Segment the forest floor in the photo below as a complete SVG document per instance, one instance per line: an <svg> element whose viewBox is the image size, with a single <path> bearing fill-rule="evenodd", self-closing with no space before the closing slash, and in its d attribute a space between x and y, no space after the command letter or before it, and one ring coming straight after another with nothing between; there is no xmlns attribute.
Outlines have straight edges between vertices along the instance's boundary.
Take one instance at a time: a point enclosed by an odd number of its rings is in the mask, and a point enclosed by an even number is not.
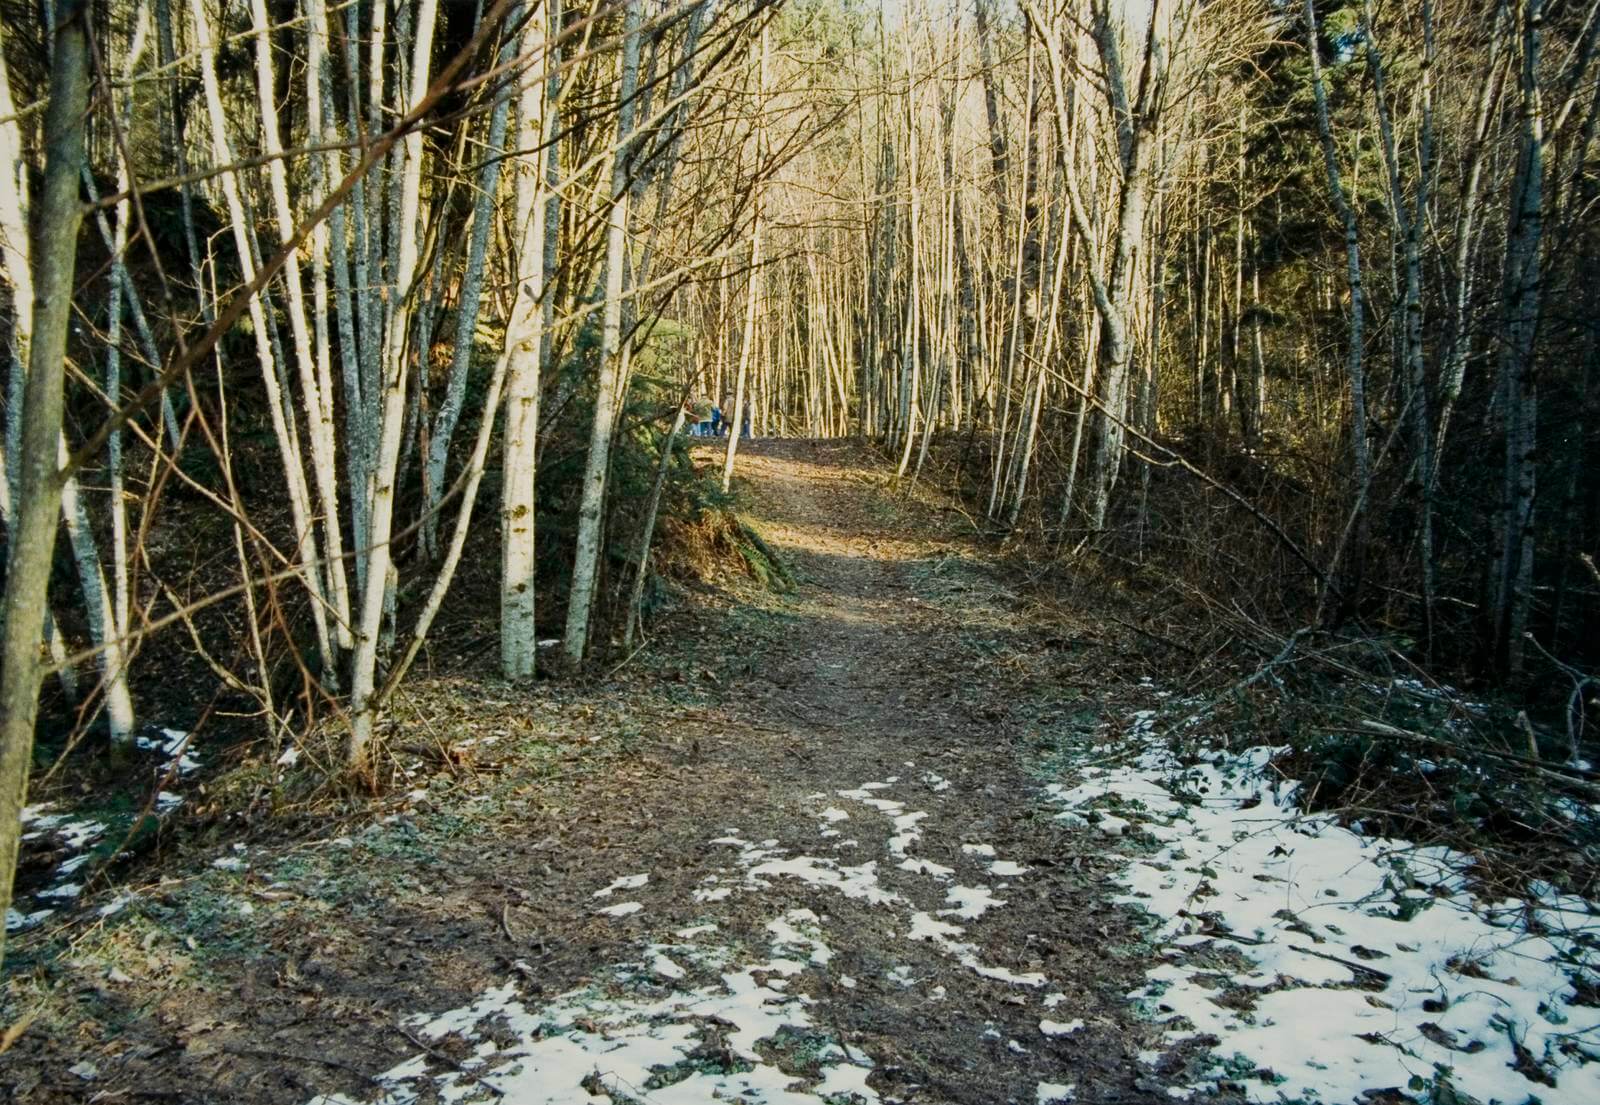
<svg viewBox="0 0 1600 1105"><path fill-rule="evenodd" d="M1210 895L1243 902L1297 846L1309 858L1342 830L1310 832L1259 790L1234 795L1231 764L1192 758L1172 770L1211 772L1187 815L1148 749L1150 718L1174 698L1137 635L1028 591L1015 562L973 539L965 516L936 497L891 493L883 466L855 444L759 440L741 448L741 497L748 519L796 577L787 594L736 581L694 592L635 658L596 681L512 686L471 673L481 655L448 656L399 703L387 744L411 783L357 820L289 834L264 821L198 833L136 871L128 885L84 893L74 919L17 935L4 1023L37 1014L0 1062L0 1091L16 1101L357 1102L949 1103L1158 1102L1197 1089L1207 1100L1274 1097L1285 1076L1244 1055L1200 1066L1207 1044L1257 1028L1254 1001L1345 1002L1384 1023L1357 1047L1404 1054L1431 1080L1423 1046L1507 1067L1481 1040L1455 1039L1443 1013L1390 1047L1401 1014L1383 980L1410 981L1397 965L1421 943L1372 926L1403 923L1460 886L1396 881L1388 858L1378 881L1411 912L1395 920L1361 886L1339 887L1339 924L1302 920L1282 886L1236 942L1223 923L1227 904L1165 947L1148 914L1115 901L1131 887L1169 921ZM1258 1045L1301 1071L1343 1061L1303 1027ZM1553 1062L1523 1030L1513 1078L1557 1103ZM1359 1057L1328 1083L1402 1091ZM1460 973L1485 992L1496 970L1487 951ZM1574 1017L1594 1003L1575 974ZM1171 1032L1175 1007L1204 1032ZM1234 832L1239 808L1266 827ZM1334 1053L1351 1031L1332 1019ZM1357 861L1330 853L1347 880ZM1169 872L1195 872L1177 892Z"/></svg>

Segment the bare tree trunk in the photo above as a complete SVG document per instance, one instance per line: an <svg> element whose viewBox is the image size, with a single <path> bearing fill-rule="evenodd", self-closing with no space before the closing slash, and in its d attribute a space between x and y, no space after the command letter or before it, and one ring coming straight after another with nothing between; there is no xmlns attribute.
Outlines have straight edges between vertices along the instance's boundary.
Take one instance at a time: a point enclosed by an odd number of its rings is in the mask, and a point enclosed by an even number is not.
<svg viewBox="0 0 1600 1105"><path fill-rule="evenodd" d="M23 399L31 340L31 305L34 299L28 229L28 161L23 157L21 135L5 64L0 60L0 155L0 247L0 270L11 284L13 308L8 370L7 420L0 455L0 520L10 533L15 533L14 503L19 492ZM43 615L43 637L68 701L77 702L78 690L75 669L65 664L66 651L48 604ZM0 28L0 48L4 37Z"/></svg>
<svg viewBox="0 0 1600 1105"><path fill-rule="evenodd" d="M58 0L49 100L43 131L46 159L40 198L33 212L31 335L28 370L20 412L19 488L10 537L0 645L0 917L10 908L33 745L41 675L39 659L40 627L44 625L62 482L57 464L62 430L67 335L71 314L77 244L84 211L79 202L79 178L84 160L84 137L90 78L86 6L78 0ZM0 958L4 951L4 934L0 930Z"/></svg>
<svg viewBox="0 0 1600 1105"><path fill-rule="evenodd" d="M371 478L370 547L366 556L367 569L351 675L351 729L344 752L348 766L358 773L364 770L377 708L374 693L380 632L393 591L391 541L395 490L405 407L408 344L411 314L406 304L413 298L418 271L418 244L415 229L418 223L423 147L421 131L412 130L395 148L402 151L395 292L384 343L381 415ZM405 104L408 109L423 99L428 86L436 0L419 0L410 87Z"/></svg>
<svg viewBox="0 0 1600 1105"><path fill-rule="evenodd" d="M516 223L522 234L517 256L516 289L502 356L507 363L507 403L501 519L501 669L508 679L532 678L537 665L535 528L538 420L542 363L548 337L544 314L550 298L546 293L546 236L550 231L539 202L544 194L542 158L536 152L530 164L520 165L516 183ZM518 106L518 148L537 151L545 135L546 87L542 81L527 80ZM530 16L521 46L525 55L536 56L548 45L546 5L537 3Z"/></svg>
<svg viewBox="0 0 1600 1105"><path fill-rule="evenodd" d="M1001 415L995 440L990 492L986 512L987 518L994 519L1001 503L1005 468L1005 449L1017 360L1021 341L1022 291L1024 280L1028 204L1026 200L1033 187L1029 180L1032 164L1032 158L1023 158L1021 194L1026 198L1018 208L1015 244L1015 267L1012 279L1011 322L1005 344L1005 377L1003 382ZM1028 103L1033 103L1036 98L1033 42L1030 36L1027 53L1028 69ZM1032 134L1033 112L1024 113L1024 146L1029 149L1036 140Z"/></svg>
<svg viewBox="0 0 1600 1105"><path fill-rule="evenodd" d="M1421 86L1423 124L1416 169L1416 195L1408 204L1402 183L1399 157L1387 95L1384 64L1374 33L1370 0L1363 0L1363 27L1365 32L1367 68L1372 77L1382 151L1388 177L1392 218L1396 235L1402 242L1404 283L1401 351L1408 394L1406 400L1413 421L1420 511L1418 546L1422 584L1424 633L1428 651L1432 649L1435 588L1433 533L1434 445L1423 339L1421 224L1427 210L1432 152L1430 70L1433 57L1432 0L1422 0L1425 46Z"/></svg>
<svg viewBox="0 0 1600 1105"><path fill-rule="evenodd" d="M1533 600L1532 574L1535 546L1534 511L1537 486L1537 379L1534 346L1540 319L1540 281L1545 160L1545 137L1539 79L1543 0L1520 0L1521 62L1518 159L1507 235L1504 274L1500 383L1505 439L1504 503L1493 585L1494 644L1503 669L1514 676L1522 671L1526 633Z"/></svg>
<svg viewBox="0 0 1600 1105"><path fill-rule="evenodd" d="M109 438L109 481L113 489L112 526L115 593L108 589L100 555L75 476L66 478L60 488L62 513L81 587L90 637L97 650L108 732L114 755L131 740L135 721L123 648L127 606L126 509L121 497L122 462L120 433ZM20 131L13 117L0 126L0 145L7 157L7 170L0 184L0 255L13 290L12 345L4 472L5 487L0 490L0 518L13 525L12 507L27 460L19 457L23 434L23 397L32 345L32 322L28 308L34 298L27 184L28 168L22 154ZM127 203L122 203L117 231L106 236L112 255L109 311L112 342L107 358L107 381L113 398L120 390L121 293L127 286L118 237L126 244ZM47 605L43 622L44 640L54 661L61 665L64 686L70 698L77 698L75 674L64 665L65 649ZM9 117L14 114L8 79L0 92L0 111ZM64 459L67 449L64 436L56 448Z"/></svg>
<svg viewBox="0 0 1600 1105"><path fill-rule="evenodd" d="M627 0L625 19L616 145L612 164L606 258L605 308L602 329L601 362L587 464L583 480L575 555L563 647L570 662L579 663L585 654L600 561L610 452L615 425L621 377L621 336L624 253L629 194L629 165L640 52L641 0Z"/></svg>
<svg viewBox="0 0 1600 1105"><path fill-rule="evenodd" d="M332 395L327 395L319 378L307 316L298 254L290 253L283 270L288 290L288 313L310 442L312 467L324 537L323 548L327 554L323 569L331 602L336 641L340 649L348 649L353 643L350 631L350 602L344 566L337 483ZM281 153L284 147L278 130L278 107L273 101L274 78L269 35L271 30L264 0L251 0L257 82L264 151L269 157L268 177L279 237L286 240L292 236L297 225L289 198L287 174ZM337 656L326 656L323 663L331 668L337 661Z"/></svg>
<svg viewBox="0 0 1600 1105"><path fill-rule="evenodd" d="M735 381L734 400L722 475L722 488L725 493L730 489L740 435L744 424L750 419L746 391L756 333L756 320L761 279L762 225L763 216L761 186L758 180L753 199L754 212L751 235L751 259L745 320ZM757 102L753 138L755 174L761 174L764 148L763 139L763 116L765 105L768 32L763 28L759 45Z"/></svg>
<svg viewBox="0 0 1600 1105"><path fill-rule="evenodd" d="M1346 279L1350 302L1350 329L1347 353L1347 373L1351 390L1351 434L1355 481L1355 523L1350 540L1355 547L1348 552L1350 563L1346 585L1340 589L1341 613L1353 608L1360 595L1365 558L1366 524L1370 486L1370 466L1366 419L1366 380L1363 356L1365 301L1357 220L1342 182L1323 80L1318 29L1312 0L1305 0L1303 11L1313 93L1328 191L1345 233ZM1319 605L1319 618L1333 595L1327 591L1337 587L1341 574L1337 563L1330 565L1327 588Z"/></svg>
<svg viewBox="0 0 1600 1105"><path fill-rule="evenodd" d="M511 98L509 86L497 94L491 114L483 165L478 176L465 270L461 276L451 363L445 398L431 429L423 472L422 541L426 555L435 556L439 521L439 498L444 482L450 447L465 401L469 368L476 345L475 336L486 271L489 236L496 205ZM508 37L498 54L497 65L508 66L516 52L514 40ZM543 18L542 9L531 16L530 22ZM541 221L531 208L525 218ZM544 247L541 233L539 245L541 262ZM542 133L535 137L534 149L543 139ZM519 210L518 227L523 227L523 213Z"/></svg>
<svg viewBox="0 0 1600 1105"><path fill-rule="evenodd" d="M1440 380L1438 425L1434 448L1435 456L1443 451L1455 406L1460 396L1472 350L1469 317L1473 286L1473 251L1478 241L1477 222L1482 176L1491 151L1488 139L1504 84L1506 51L1503 45L1510 15L1510 0L1497 0L1488 43L1488 59L1483 70L1485 78L1478 100L1455 217L1455 246L1453 254L1453 277L1448 286L1448 324L1444 340L1445 356Z"/></svg>
<svg viewBox="0 0 1600 1105"><path fill-rule="evenodd" d="M686 406L691 395L686 387L675 409L672 425L662 444L656 475L641 528L640 537L635 557L635 575L625 613L624 650L631 650L640 615L640 610L648 569L649 552L660 504L677 438L686 420Z"/></svg>
<svg viewBox="0 0 1600 1105"><path fill-rule="evenodd" d="M282 460L296 539L296 555L311 601L312 616L325 681L336 686L323 587L309 495L302 461L292 428L292 412L280 383L280 366L271 341L268 317L260 295L252 296L249 309L269 412ZM226 131L226 114L216 70L212 28L201 0L190 0L200 59L210 128L213 161L218 168L230 165L234 159ZM255 253L249 232L250 222L243 204L236 173L224 172L219 179L230 214L233 236L242 274L247 282L255 279Z"/></svg>

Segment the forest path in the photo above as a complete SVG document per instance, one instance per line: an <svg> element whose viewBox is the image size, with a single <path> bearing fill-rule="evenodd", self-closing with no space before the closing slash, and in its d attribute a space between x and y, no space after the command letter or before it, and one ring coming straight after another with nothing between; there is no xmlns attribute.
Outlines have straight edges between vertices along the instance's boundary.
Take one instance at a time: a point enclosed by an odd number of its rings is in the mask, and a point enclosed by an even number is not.
<svg viewBox="0 0 1600 1105"><path fill-rule="evenodd" d="M916 1102L925 1105L1034 1105L1075 1092L1077 1102L1167 1101L1139 1057L1157 1038L1122 996L1140 985L1151 955L1129 911L1107 904L1120 863L1096 835L1060 822L1040 791L1137 701L1144 659L1101 628L1028 595L958 513L929 497L891 493L886 466L856 442L748 442L739 454L739 502L799 580L787 595L758 588L740 573L655 617L651 647L597 680L509 685L483 673L494 638L492 600L458 599L470 618L439 638L427 674L400 697L381 737L390 783L383 798L351 802L343 815L198 818L128 883L83 897L83 928L38 929L18 941L12 1000L48 1010L0 1064L0 1099L53 1103L116 1097L234 1103L501 1101L509 1105ZM247 764L206 784L224 796L277 769ZM697 447L697 464L717 464L714 447Z"/></svg>
<svg viewBox="0 0 1600 1105"><path fill-rule="evenodd" d="M425 1076L433 1091L525 1103L579 1101L578 1087L615 1101L1020 1103L1166 1100L1136 1062L1148 1029L1130 1021L1124 997L1141 967L1126 917L1111 907L1099 849L1038 804L1040 744L1028 719L1061 700L1028 659L1073 647L1070 626L1036 624L994 561L955 534L948 515L887 490L884 469L856 444L773 440L745 444L740 455L740 492L755 525L800 581L790 596L752 596L700 631L718 689L710 709L682 712L666 731L689 778L680 788L618 796L641 812L632 835L599 834L606 852L568 861L583 890L564 897L634 945L552 1001L507 986L418 1030L426 1037L499 1042L492 1060L465 1073L423 1053L385 1078ZM571 938L550 915L554 941ZM415 1081L388 1100L409 1101Z"/></svg>

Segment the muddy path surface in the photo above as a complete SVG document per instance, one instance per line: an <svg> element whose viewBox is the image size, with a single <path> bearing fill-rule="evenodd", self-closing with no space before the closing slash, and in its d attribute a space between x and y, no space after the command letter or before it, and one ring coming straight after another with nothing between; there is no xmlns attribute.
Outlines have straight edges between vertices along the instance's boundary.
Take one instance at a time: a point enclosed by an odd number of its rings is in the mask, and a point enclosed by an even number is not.
<svg viewBox="0 0 1600 1105"><path fill-rule="evenodd" d="M761 441L740 451L741 491L749 519L797 579L789 593L715 587L678 608L648 649L599 684L514 687L483 680L481 653L439 658L435 677L397 712L387 742L414 785L385 815L302 838L221 827L188 843L130 893L85 901L84 910L124 903L46 956L46 936L24 937L12 1008L35 999L47 1013L0 1064L0 1085L14 1100L672 1102L1138 1102L1170 1099L1148 1061L1156 1034L1125 999L1149 963L1132 915L1108 904L1113 865L1100 838L1057 821L1039 791L1105 724L1107 688L1135 693L1141 658L1100 628L1028 598L1010 569L969 539L962 516L932 499L891 494L881 464L856 444Z"/></svg>

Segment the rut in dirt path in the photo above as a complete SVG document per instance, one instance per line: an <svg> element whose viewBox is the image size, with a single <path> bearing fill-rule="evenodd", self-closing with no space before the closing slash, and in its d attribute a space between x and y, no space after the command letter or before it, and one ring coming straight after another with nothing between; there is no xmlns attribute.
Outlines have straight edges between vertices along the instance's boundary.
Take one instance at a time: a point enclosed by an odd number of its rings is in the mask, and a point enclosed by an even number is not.
<svg viewBox="0 0 1600 1105"><path fill-rule="evenodd" d="M878 467L847 445L761 441L740 455L755 522L801 582L777 611L783 631L751 656L725 707L736 736L702 753L745 779L742 801L718 805L700 828L698 882L678 882L622 848L609 854L616 870L595 873L591 911L639 933L636 956L594 972L589 983L542 1004L523 997L515 978L468 1006L419 1025L420 1038L467 1040L470 1058L451 1065L426 1052L384 1075L391 1101L498 1099L511 1102L1009 1102L1161 1100L1166 1095L1138 1074L1142 1029L1130 1024L1123 997L1133 970L1106 961L1107 942L1127 938L1126 921L1110 908L1092 856L1037 806L1022 733L1008 723L995 668L996 642L1022 632L1013 596L981 553L946 533L937 513L887 496Z"/></svg>

